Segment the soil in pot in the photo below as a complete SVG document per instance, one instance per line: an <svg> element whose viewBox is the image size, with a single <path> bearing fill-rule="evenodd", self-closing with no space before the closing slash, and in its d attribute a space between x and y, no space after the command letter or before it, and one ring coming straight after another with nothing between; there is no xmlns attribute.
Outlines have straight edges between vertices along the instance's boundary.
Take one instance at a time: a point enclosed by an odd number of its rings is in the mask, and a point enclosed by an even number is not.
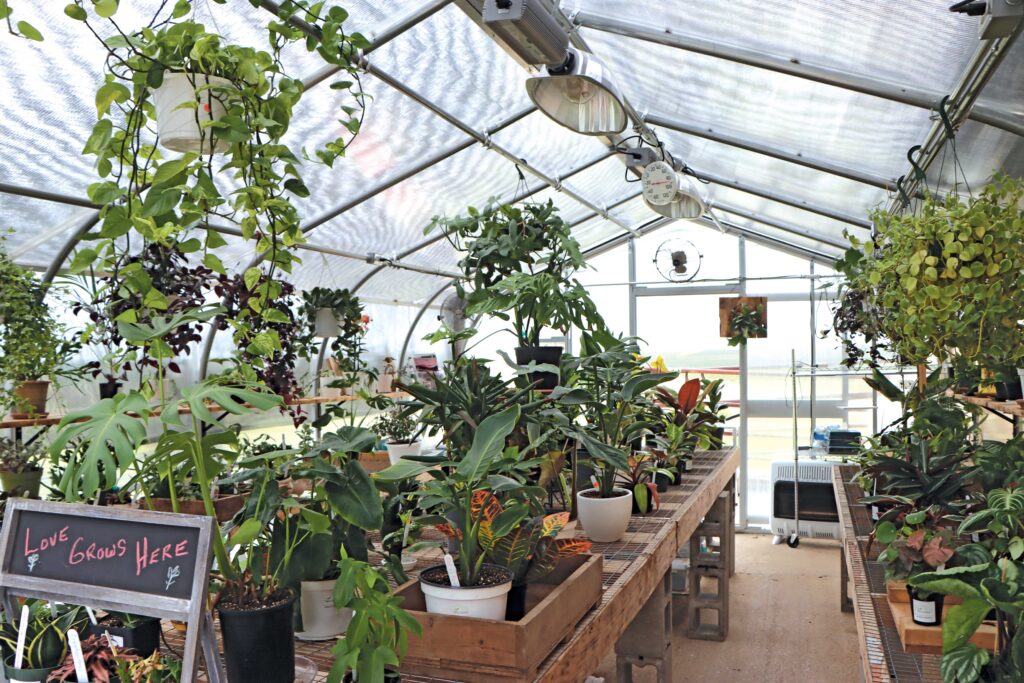
<svg viewBox="0 0 1024 683"><path fill-rule="evenodd" d="M13 683L40 683L46 681L50 673L57 667L51 667L35 669L15 669L13 665L14 655L12 655L4 661L4 673L7 680Z"/></svg>
<svg viewBox="0 0 1024 683"><path fill-rule="evenodd" d="M143 658L147 657L157 650L160 644L161 622L159 618L147 617L135 617L141 622L132 628L125 627L119 619L112 614L99 620L96 626L89 624L88 629L89 634L102 635L109 632L113 646L133 649Z"/></svg>
<svg viewBox="0 0 1024 683"><path fill-rule="evenodd" d="M511 588L512 572L505 567L491 564L484 564L480 572L478 583L470 587L452 587L445 566L440 564L425 570L420 574L420 588L424 595L428 613L443 614L497 620L505 619L508 594Z"/></svg>
<svg viewBox="0 0 1024 683"><path fill-rule="evenodd" d="M47 398L49 385L49 381L23 381L14 390L14 394L30 406L30 410L26 411L15 408L12 412L13 419L22 419L39 418L47 416Z"/></svg>
<svg viewBox="0 0 1024 683"><path fill-rule="evenodd" d="M944 595L937 593L927 594L908 585L907 590L911 600L911 610L914 623L924 626L936 626L941 625L944 599Z"/></svg>
<svg viewBox="0 0 1024 683"><path fill-rule="evenodd" d="M293 604L297 598L293 591L282 591L264 605L236 604L230 596L222 598L216 609L220 618L220 627L223 640L223 652L229 681L259 681L263 683L293 683L295 674L294 632L293 625Z"/></svg>
<svg viewBox="0 0 1024 683"><path fill-rule="evenodd" d="M0 485L5 493L12 497L38 498L43 470L40 468L23 472L0 471Z"/></svg>
<svg viewBox="0 0 1024 683"><path fill-rule="evenodd" d="M515 352L517 364L525 366L532 362L539 364L549 364L559 366L563 351L561 347L549 346L541 347L516 347ZM557 373L543 372L531 372L528 376L531 382L535 383L533 388L540 390L552 390L558 385L559 377Z"/></svg>

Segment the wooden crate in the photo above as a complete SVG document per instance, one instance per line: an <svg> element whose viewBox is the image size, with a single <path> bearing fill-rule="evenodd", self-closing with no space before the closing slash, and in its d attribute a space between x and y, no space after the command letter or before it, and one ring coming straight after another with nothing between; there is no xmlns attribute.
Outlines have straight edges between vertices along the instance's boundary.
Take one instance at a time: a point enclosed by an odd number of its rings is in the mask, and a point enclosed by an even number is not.
<svg viewBox="0 0 1024 683"><path fill-rule="evenodd" d="M516 622L499 621L426 613L424 598L418 581L408 582L397 589L396 594L403 597L402 607L410 612L422 625L423 637L410 636L408 653L402 664L401 672L478 683L529 683L537 677L538 667L557 646L573 634L577 625L590 610L600 604L602 597L602 557L598 555L580 555L564 559L548 577L528 587L526 616ZM598 662L605 652L595 658Z"/></svg>
<svg viewBox="0 0 1024 683"><path fill-rule="evenodd" d="M730 320L734 310L745 304L751 309L756 310L760 307L760 320L766 329L768 324L767 308L768 302L766 297L736 296L738 297L720 297L719 302L720 328L720 336L724 338L731 337ZM768 335L753 335L751 338L763 338Z"/></svg>
<svg viewBox="0 0 1024 683"><path fill-rule="evenodd" d="M913 622L911 611L911 605L907 603L890 602L890 608L905 652L917 654L942 654L942 626L922 626ZM969 642L979 647L994 652L996 644L996 627L994 623L983 622ZM943 605L943 621L947 618L951 605Z"/></svg>
<svg viewBox="0 0 1024 683"><path fill-rule="evenodd" d="M890 604L895 603L904 603L909 604L910 600L909 595L906 590L907 585L906 581L890 581L886 583L887 599ZM944 598L944 605L953 605L962 603L962 597L947 595Z"/></svg>

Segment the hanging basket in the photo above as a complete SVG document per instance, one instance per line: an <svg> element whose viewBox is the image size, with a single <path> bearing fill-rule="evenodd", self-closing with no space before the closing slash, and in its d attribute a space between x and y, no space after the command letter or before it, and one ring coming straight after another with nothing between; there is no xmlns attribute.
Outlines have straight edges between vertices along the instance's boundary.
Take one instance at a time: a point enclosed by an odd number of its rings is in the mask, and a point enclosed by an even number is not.
<svg viewBox="0 0 1024 683"><path fill-rule="evenodd" d="M201 129L199 124L220 119L225 116L226 111L223 102L223 95L204 86L231 86L231 82L224 78L202 74L168 73L164 75L163 83L152 92L155 109L160 144L167 149L179 152L223 153L230 147L227 142L216 137L214 129L208 127ZM196 107L190 106L195 101Z"/></svg>

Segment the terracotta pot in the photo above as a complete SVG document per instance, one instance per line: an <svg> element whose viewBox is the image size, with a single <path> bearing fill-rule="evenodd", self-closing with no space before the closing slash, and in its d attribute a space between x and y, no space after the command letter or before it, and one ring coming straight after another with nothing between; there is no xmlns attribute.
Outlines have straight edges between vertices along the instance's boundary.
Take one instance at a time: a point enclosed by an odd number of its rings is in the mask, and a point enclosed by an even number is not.
<svg viewBox="0 0 1024 683"><path fill-rule="evenodd" d="M46 410L48 393L49 381L41 380L21 382L14 390L14 395L30 405L30 412L19 411L15 409L12 413L13 419L27 419L35 417L44 417L48 414Z"/></svg>
<svg viewBox="0 0 1024 683"><path fill-rule="evenodd" d="M225 522L231 519L244 504L245 496L241 494L235 494L221 497L214 500L214 506L218 522ZM178 500L179 514L203 515L207 514L202 500ZM151 498L153 509L162 512L173 512L171 498Z"/></svg>

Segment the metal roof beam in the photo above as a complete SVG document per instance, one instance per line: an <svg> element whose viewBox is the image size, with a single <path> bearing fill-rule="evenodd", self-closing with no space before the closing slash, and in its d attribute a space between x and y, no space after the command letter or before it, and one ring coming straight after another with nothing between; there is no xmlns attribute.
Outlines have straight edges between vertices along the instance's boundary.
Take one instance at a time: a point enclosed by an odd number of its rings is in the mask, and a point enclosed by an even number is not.
<svg viewBox="0 0 1024 683"><path fill-rule="evenodd" d="M712 208L741 217L784 232L831 246L844 251L850 246L848 242L842 242L804 228L799 227L754 213L741 208L718 202Z"/></svg>
<svg viewBox="0 0 1024 683"><path fill-rule="evenodd" d="M857 182L889 191L895 189L895 180L865 171L847 167L823 160L810 158L798 152L790 152L770 145L696 126L668 117L655 114L647 114L645 118L651 124L696 137L709 140L809 168Z"/></svg>
<svg viewBox="0 0 1024 683"><path fill-rule="evenodd" d="M678 49L791 76L928 110L936 110L945 93L902 85L839 69L808 64L800 60L775 56L747 48L717 43L697 37L678 34L670 28L659 29L648 25L580 10L570 18L579 26ZM976 105L967 118L1019 135L1024 136L1024 119L992 106Z"/></svg>

